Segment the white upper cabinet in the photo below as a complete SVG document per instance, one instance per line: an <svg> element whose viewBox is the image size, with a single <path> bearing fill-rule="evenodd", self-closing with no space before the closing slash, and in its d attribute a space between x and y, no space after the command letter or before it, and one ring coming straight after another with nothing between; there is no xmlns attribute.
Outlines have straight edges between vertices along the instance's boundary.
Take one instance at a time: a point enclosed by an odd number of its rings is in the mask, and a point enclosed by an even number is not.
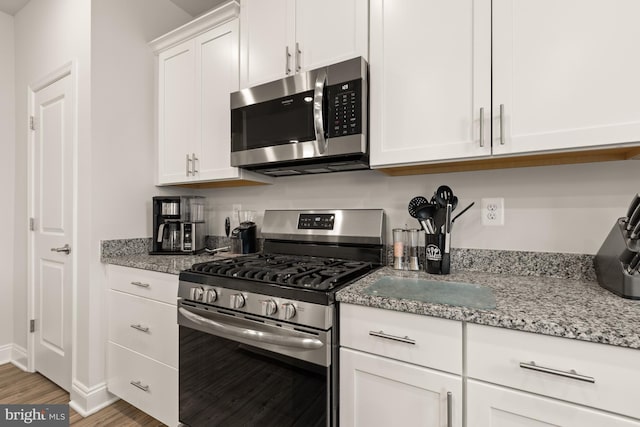
<svg viewBox="0 0 640 427"><path fill-rule="evenodd" d="M553 152L639 143L640 137L640 56L635 54L640 33L636 17L640 15L640 3L636 0L489 0L444 2L433 0L371 0L370 74L371 78L371 164L376 167L413 165L514 154Z"/></svg>
<svg viewBox="0 0 640 427"><path fill-rule="evenodd" d="M490 0L439 1L435 0L371 0L370 78L371 126L370 142L372 167L467 157L487 156L491 154L490 128L491 78ZM481 124L481 115L485 121Z"/></svg>
<svg viewBox="0 0 640 427"><path fill-rule="evenodd" d="M493 0L493 94L494 154L541 151L562 148L587 147L640 141L640 55L635 54L640 40L640 3L636 0L531 0L525 1ZM504 136L500 131L500 105L503 105L503 124Z"/></svg>
<svg viewBox="0 0 640 427"><path fill-rule="evenodd" d="M248 87L285 77L296 73L358 56L367 58L368 42L368 0L326 0L321 2L310 0L243 0L241 7L241 35L240 84L242 88Z"/></svg>
<svg viewBox="0 0 640 427"><path fill-rule="evenodd" d="M237 16L240 10L237 3L231 2L151 42L152 47L158 55L157 88L158 115L157 119L158 159L157 185L233 181L266 182L269 178L230 166L230 93L239 90L239 26Z"/></svg>

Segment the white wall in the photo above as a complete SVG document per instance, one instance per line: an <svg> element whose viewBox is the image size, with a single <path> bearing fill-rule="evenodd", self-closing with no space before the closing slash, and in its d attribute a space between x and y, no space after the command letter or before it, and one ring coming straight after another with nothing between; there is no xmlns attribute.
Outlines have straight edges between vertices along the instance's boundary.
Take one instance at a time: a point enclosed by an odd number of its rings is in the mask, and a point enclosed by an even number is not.
<svg viewBox="0 0 640 427"><path fill-rule="evenodd" d="M12 201L14 196L14 180L15 118L14 67L14 26L13 17L0 12L0 150L4 153L0 157L0 184L4 198L3 209L0 210L0 224L3 224L4 232L3 245L0 245L0 258L4 266L0 271L0 349L13 342L13 292L12 288L13 280L13 249L12 244L14 236Z"/></svg>
<svg viewBox="0 0 640 427"><path fill-rule="evenodd" d="M92 169L91 260L91 282L94 289L104 289L105 270L100 261L100 240L146 235L147 220L151 215L151 196L172 190L159 191L154 185L154 83L155 57L148 45L149 41L189 21L193 18L168 0L92 0L91 49L92 75L91 93L92 111ZM105 353L106 325L94 323L90 335L92 344L79 359L79 364L92 364L86 368L91 376L88 383L94 384L102 380ZM94 319L106 319L105 303L107 294L103 291L92 293L86 314Z"/></svg>
<svg viewBox="0 0 640 427"><path fill-rule="evenodd" d="M595 254L617 218L625 215L628 204L635 193L640 191L640 161L623 161L575 165L555 166L399 177L389 177L377 171L348 172L310 176L286 177L276 179L274 185L239 188L203 190L199 194L208 196L209 216L209 234L224 235L224 217L231 214L232 203L240 203L244 209L254 209L259 212L258 225L264 209L311 208L384 208L387 215L388 240L391 228L402 227L406 224L413 228L420 226L407 212L408 201L419 194L430 197L439 185L448 184L459 198L459 211L474 200L477 204L455 222L453 230L452 247ZM482 197L505 197L505 225L501 227L481 226L479 203Z"/></svg>

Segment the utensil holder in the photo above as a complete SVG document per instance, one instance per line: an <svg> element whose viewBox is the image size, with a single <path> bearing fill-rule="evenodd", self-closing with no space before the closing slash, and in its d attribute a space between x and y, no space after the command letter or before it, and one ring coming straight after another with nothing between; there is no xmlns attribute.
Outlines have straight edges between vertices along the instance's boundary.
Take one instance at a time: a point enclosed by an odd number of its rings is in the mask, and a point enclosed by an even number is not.
<svg viewBox="0 0 640 427"><path fill-rule="evenodd" d="M627 271L626 266L640 250L640 245L638 241L629 239L625 230L626 222L625 218L619 218L614 225L598 252L595 258L595 268L598 281L602 287L622 297L630 299L640 299L640 273L630 274Z"/></svg>
<svg viewBox="0 0 640 427"><path fill-rule="evenodd" d="M425 234L425 272L432 274L450 274L450 258L449 249L446 244L447 238L446 233L437 233L435 234Z"/></svg>

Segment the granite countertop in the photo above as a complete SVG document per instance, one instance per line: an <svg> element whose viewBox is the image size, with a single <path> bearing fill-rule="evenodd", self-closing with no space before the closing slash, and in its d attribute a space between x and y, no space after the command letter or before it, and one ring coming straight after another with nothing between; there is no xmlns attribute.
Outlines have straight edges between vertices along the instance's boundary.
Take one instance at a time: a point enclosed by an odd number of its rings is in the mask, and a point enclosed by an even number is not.
<svg viewBox="0 0 640 427"><path fill-rule="evenodd" d="M431 316L485 325L632 348L640 350L640 302L622 298L600 287L597 281L537 276L522 276L460 270L444 277L420 272L397 271L389 267L384 267L338 291L336 298L340 302ZM492 290L496 300L496 308L492 310L474 309L463 307L378 296L365 293L366 289L379 279L386 276L480 284Z"/></svg>
<svg viewBox="0 0 640 427"><path fill-rule="evenodd" d="M205 252L197 255L163 255L135 254L111 256L101 258L103 263L128 267L178 275L183 270L189 269L193 264L203 262L225 258L239 256L235 254L225 253L210 254Z"/></svg>

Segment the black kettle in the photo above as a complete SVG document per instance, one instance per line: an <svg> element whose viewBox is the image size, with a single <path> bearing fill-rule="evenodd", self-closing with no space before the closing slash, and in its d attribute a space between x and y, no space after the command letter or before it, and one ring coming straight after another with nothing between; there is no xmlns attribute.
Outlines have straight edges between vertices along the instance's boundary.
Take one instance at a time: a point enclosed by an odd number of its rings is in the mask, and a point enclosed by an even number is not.
<svg viewBox="0 0 640 427"><path fill-rule="evenodd" d="M257 252L257 228L254 222L247 221L240 223L238 227L234 228L231 234L231 249L232 253L241 254L248 254Z"/></svg>

